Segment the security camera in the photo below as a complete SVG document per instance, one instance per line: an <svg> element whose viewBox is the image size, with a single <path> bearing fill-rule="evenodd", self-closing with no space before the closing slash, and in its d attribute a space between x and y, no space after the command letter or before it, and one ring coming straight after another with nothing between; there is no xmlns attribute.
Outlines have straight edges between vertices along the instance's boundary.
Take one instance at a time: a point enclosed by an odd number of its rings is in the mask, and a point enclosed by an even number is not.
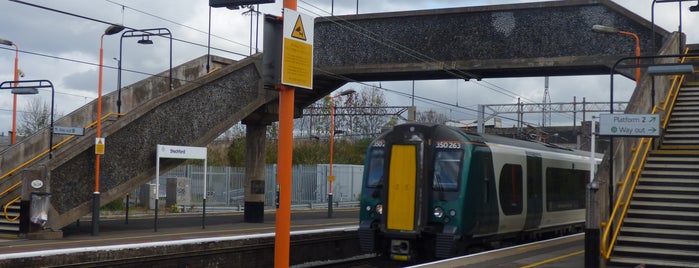
<svg viewBox="0 0 699 268"><path fill-rule="evenodd" d="M20 77L24 77L25 75L25 73L20 69L18 69L18 76Z"/></svg>

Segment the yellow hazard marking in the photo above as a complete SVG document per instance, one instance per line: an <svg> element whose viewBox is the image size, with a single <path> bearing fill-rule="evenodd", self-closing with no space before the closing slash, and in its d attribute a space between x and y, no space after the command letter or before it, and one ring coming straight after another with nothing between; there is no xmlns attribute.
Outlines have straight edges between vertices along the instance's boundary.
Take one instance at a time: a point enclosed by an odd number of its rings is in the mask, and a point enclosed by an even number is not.
<svg viewBox="0 0 699 268"><path fill-rule="evenodd" d="M292 37L305 41L307 41L306 35L302 21L301 16L299 15L295 23L291 36Z"/></svg>
<svg viewBox="0 0 699 268"><path fill-rule="evenodd" d="M416 146L412 145L393 145L391 152L391 157L389 167L388 211L387 218L387 229L400 230L410 231L414 230L416 175Z"/></svg>

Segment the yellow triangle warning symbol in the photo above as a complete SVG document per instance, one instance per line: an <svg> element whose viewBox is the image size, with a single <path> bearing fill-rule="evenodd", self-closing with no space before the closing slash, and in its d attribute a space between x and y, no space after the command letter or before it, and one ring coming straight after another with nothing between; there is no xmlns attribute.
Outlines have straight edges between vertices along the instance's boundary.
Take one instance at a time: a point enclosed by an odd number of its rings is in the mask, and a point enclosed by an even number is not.
<svg viewBox="0 0 699 268"><path fill-rule="evenodd" d="M292 37L305 41L307 40L301 17L300 15L299 15L295 23L291 36Z"/></svg>

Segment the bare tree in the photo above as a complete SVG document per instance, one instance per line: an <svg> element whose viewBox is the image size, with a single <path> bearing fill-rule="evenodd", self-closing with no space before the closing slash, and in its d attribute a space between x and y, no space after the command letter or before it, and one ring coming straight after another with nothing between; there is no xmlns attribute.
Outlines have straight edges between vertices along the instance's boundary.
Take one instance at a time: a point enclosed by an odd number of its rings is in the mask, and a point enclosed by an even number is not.
<svg viewBox="0 0 699 268"><path fill-rule="evenodd" d="M46 102L42 102L40 98L30 98L26 103L26 112L22 113L22 115L19 120L18 125L17 134L21 136L27 136L33 134L41 129L49 126L51 118L50 117L51 114L50 107ZM53 117L57 117L55 113Z"/></svg>
<svg viewBox="0 0 699 268"><path fill-rule="evenodd" d="M446 115L442 114L430 109L430 110L423 112L417 112L416 116L416 120L417 122L442 124L446 123L449 119Z"/></svg>

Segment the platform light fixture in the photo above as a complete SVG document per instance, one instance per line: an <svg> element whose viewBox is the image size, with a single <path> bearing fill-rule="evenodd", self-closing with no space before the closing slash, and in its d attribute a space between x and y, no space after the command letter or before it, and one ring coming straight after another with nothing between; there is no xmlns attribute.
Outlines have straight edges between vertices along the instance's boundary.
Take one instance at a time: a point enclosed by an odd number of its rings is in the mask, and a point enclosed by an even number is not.
<svg viewBox="0 0 699 268"><path fill-rule="evenodd" d="M152 45L153 43L153 41L148 38L150 37L146 36L143 36L142 39L137 41L138 44L147 45Z"/></svg>
<svg viewBox="0 0 699 268"><path fill-rule="evenodd" d="M614 27L602 25L592 25L592 31L601 33L614 34L619 34L632 36L635 40L635 57L641 57L640 40L638 35L632 32L623 31ZM635 71L636 79L637 86L640 82L640 66L639 68L640 61L636 59L636 64L637 66Z"/></svg>

